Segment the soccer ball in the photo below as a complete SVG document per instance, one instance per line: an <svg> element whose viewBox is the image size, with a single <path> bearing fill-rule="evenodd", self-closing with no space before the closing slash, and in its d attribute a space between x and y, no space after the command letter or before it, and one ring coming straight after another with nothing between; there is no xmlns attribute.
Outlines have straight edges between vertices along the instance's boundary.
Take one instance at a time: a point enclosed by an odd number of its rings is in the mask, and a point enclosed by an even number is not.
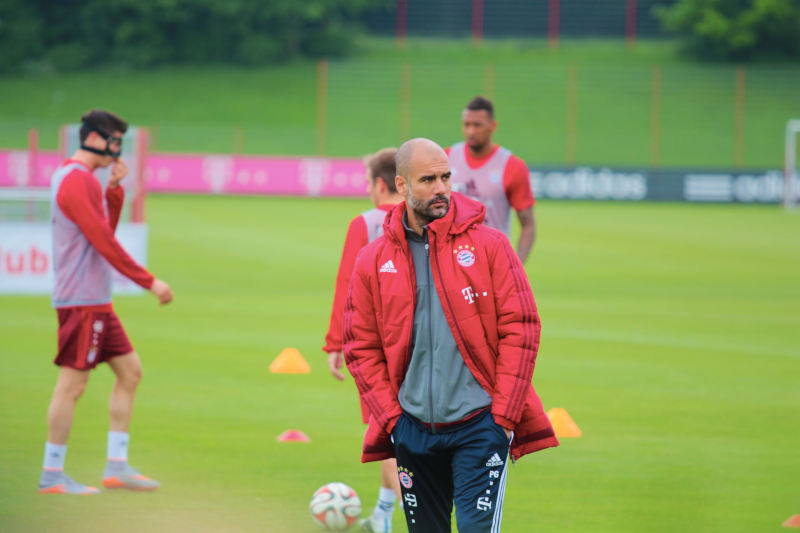
<svg viewBox="0 0 800 533"><path fill-rule="evenodd" d="M344 531L357 520L361 513L361 502L356 492L346 484L339 482L333 482L322 486L313 494L309 507L314 522L324 529L336 531Z"/></svg>

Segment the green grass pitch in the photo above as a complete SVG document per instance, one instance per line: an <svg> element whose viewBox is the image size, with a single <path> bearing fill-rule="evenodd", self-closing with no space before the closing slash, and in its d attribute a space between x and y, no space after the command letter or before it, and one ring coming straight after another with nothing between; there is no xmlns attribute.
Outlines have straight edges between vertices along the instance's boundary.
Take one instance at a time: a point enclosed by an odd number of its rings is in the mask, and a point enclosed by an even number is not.
<svg viewBox="0 0 800 533"><path fill-rule="evenodd" d="M800 417L800 283L798 279L800 218L775 207L542 202L537 206L538 238L527 267L543 322L542 342L534 382L546 407L565 407L585 433L580 439L563 439L561 447L522 458L510 471L503 519L504 532L731 532L780 531L780 522L800 511L798 424ZM362 428L353 379L340 384L330 376L321 350L340 250L348 220L369 205L367 200L230 197L150 196L150 269L173 284L175 303L160 309L152 296L118 297L115 306L146 366L132 425L131 463L164 483L159 491L147 494L107 492L93 498L38 495L36 489L46 431L46 410L54 380L55 316L46 297L0 297L0 529L4 532L317 532L306 507L313 491L328 481L344 481L355 488L368 508L377 496L378 464L359 464ZM110 370L96 370L78 407L67 459L67 471L84 483L98 484L104 463ZM310 375L272 375L267 367L284 347L297 347L313 368ZM275 442L278 434L289 428L301 429L313 439L309 444ZM401 513L395 513L395 530L406 531Z"/></svg>

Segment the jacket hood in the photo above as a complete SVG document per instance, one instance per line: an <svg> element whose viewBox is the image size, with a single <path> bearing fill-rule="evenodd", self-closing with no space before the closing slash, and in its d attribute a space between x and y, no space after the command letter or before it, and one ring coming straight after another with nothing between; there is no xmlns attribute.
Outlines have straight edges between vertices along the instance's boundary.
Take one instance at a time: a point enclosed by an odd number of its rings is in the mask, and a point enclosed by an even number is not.
<svg viewBox="0 0 800 533"><path fill-rule="evenodd" d="M434 233L441 234L445 233L458 234L465 232L468 228L484 221L486 210L485 206L479 202L457 192L451 192L449 209L445 216L432 222L428 226ZM407 209L407 203L404 201L393 208L387 215L383 225L384 232L388 238L397 241L405 240L405 231L403 223L403 216Z"/></svg>

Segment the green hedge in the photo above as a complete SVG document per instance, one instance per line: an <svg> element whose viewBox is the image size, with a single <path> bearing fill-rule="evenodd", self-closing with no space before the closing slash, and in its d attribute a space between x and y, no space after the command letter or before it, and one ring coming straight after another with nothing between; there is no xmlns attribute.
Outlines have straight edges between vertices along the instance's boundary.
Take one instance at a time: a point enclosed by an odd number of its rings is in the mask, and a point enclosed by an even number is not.
<svg viewBox="0 0 800 533"><path fill-rule="evenodd" d="M357 21L363 11L387 0L225 0L59 0L2 0L0 8L0 72L12 72L26 69L69 71L98 65L121 64L132 67L145 67L162 64L230 63L255 65L278 62L300 56L339 56L347 53L352 45L352 36L358 29Z"/></svg>
<svg viewBox="0 0 800 533"><path fill-rule="evenodd" d="M706 59L742 60L757 58L789 58L800 59L800 0L681 0L669 7L655 7L654 11L667 29L684 36L687 49L693 56Z"/></svg>

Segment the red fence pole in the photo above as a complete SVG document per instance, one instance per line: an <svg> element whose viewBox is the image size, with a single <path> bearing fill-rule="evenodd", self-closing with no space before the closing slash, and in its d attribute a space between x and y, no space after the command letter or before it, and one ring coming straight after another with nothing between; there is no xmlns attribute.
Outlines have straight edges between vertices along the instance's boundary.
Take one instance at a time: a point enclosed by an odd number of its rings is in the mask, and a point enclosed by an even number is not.
<svg viewBox="0 0 800 533"><path fill-rule="evenodd" d="M36 177L38 154L38 130L34 128L29 129L28 140L29 150L28 157L28 174L26 177L25 187L30 187L34 186Z"/></svg>
<svg viewBox="0 0 800 533"><path fill-rule="evenodd" d="M560 0L549 0L548 17L548 40L550 48L554 49L558 48L560 21Z"/></svg>
<svg viewBox="0 0 800 533"><path fill-rule="evenodd" d="M472 38L474 44L478 44L482 41L484 16L483 11L483 0L472 0Z"/></svg>
<svg viewBox="0 0 800 533"><path fill-rule="evenodd" d="M35 128L30 128L28 136L28 142L29 146L27 175L25 177L26 183L23 184L24 187L34 187L37 168L38 150L38 130ZM34 221L36 217L36 206L34 202L30 200L27 203L27 221Z"/></svg>
<svg viewBox="0 0 800 533"><path fill-rule="evenodd" d="M145 206L147 185L146 180L146 175L147 155L149 151L149 144L150 134L147 128L142 127L137 130L136 145L138 165L136 180L136 192L131 204L131 222L144 222L145 218Z"/></svg>
<svg viewBox="0 0 800 533"><path fill-rule="evenodd" d="M397 0L396 32L396 40L398 47L405 47L407 35L407 0Z"/></svg>
<svg viewBox="0 0 800 533"><path fill-rule="evenodd" d="M637 0L627 0L626 7L626 23L625 27L626 43L629 47L634 45L636 40L636 30L637 4Z"/></svg>

